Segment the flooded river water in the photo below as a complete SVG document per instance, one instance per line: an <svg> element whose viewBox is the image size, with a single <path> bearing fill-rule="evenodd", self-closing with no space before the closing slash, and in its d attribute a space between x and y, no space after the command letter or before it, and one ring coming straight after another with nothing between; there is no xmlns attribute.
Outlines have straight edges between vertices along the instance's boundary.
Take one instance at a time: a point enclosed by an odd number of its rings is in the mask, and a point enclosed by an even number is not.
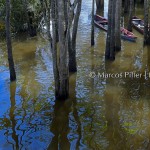
<svg viewBox="0 0 150 150"><path fill-rule="evenodd" d="M95 45L92 49L90 46L90 31L91 9L91 0L83 0L82 10L81 13L77 41L77 57L78 73L70 75L70 96L68 100L64 101L55 101L54 96L54 84L52 64L52 58L48 43L43 39L40 35L34 38L28 38L21 36L13 40L13 51L17 76L17 81L12 83L9 80L9 74L5 41L0 41L0 130L0 149L3 150L55 150L74 150L78 149L85 150L150 150L150 78L148 73L145 78L145 72L149 73L150 67L150 47L143 48L143 36L134 30L133 31L138 37L137 42L133 43L126 41L122 41L122 50L116 54L116 60L113 62L105 62L105 58L104 54L105 50L106 33L95 27ZM120 77L111 78L107 78L107 74L120 74ZM137 15L142 16L143 12L141 8L136 8ZM130 72L142 75L139 78ZM105 15L108 13L105 10ZM105 2L105 9L107 8Z"/></svg>

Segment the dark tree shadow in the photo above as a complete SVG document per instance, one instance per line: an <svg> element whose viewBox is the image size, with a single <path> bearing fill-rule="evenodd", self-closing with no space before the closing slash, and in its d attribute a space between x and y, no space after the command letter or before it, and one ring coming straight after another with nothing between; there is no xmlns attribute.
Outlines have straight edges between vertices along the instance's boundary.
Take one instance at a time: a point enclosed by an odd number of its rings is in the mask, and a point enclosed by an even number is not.
<svg viewBox="0 0 150 150"><path fill-rule="evenodd" d="M75 144L76 148L74 149L79 149L81 136L81 125L78 114L76 98L76 90L75 92L76 84L76 76L77 75L73 74L71 75L70 76L70 81L69 79L70 84L70 88L69 93L70 96L68 100L64 101L56 100L54 108L54 116L51 125L50 130L53 134L54 136L47 149L50 150L59 150L57 149L66 150L70 150L71 146L71 144L69 140L70 127L71 123L70 113L72 113L75 121L78 127L77 127L76 131L78 135L78 138Z"/></svg>
<svg viewBox="0 0 150 150"><path fill-rule="evenodd" d="M19 139L17 138L19 138L16 132L16 126L17 122L16 124L15 113L15 109L16 105L15 107L16 103L15 99L16 89L16 82L11 82L10 85L10 106L11 104L10 109L9 115L11 123L12 134L12 138L14 141L14 143L12 143L13 147L13 149L18 150L19 148Z"/></svg>
<svg viewBox="0 0 150 150"><path fill-rule="evenodd" d="M117 88L118 84L118 80L116 79L108 78L106 82L106 87L105 94L104 99L105 97L105 116L107 123L107 128L104 134L104 135L107 139L109 142L109 144L107 148L109 150L113 150L111 149L118 150L124 150L130 147L128 147L126 137L127 135L125 131L122 127L120 123L120 118L119 114L120 110L120 88ZM106 66L106 72L108 71L110 67L110 63L107 63ZM118 94L115 93L118 92ZM117 90L119 91L116 91Z"/></svg>

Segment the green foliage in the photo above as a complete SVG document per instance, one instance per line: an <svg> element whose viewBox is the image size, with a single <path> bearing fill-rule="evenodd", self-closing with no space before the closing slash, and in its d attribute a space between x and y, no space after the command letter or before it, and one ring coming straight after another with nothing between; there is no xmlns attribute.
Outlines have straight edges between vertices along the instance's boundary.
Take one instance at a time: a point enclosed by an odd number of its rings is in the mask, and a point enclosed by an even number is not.
<svg viewBox="0 0 150 150"><path fill-rule="evenodd" d="M27 29L27 25L29 20L28 19L28 11L31 10L29 11L34 11L35 15L36 19L37 18L39 14L38 13L36 15L36 11L37 13L39 8L40 4L39 6L39 1L37 0L11 0L11 26L12 32L21 32L26 30ZM3 27L4 30L2 23L1 25L1 21L4 22L5 20L6 13L5 10L5 0L1 0L0 3L0 31Z"/></svg>
<svg viewBox="0 0 150 150"><path fill-rule="evenodd" d="M4 8L5 4L5 0L1 0L0 3L0 10L2 10Z"/></svg>
<svg viewBox="0 0 150 150"><path fill-rule="evenodd" d="M0 2L0 21L4 20L2 21L4 21L5 17L5 2L6 1L2 0Z"/></svg>
<svg viewBox="0 0 150 150"><path fill-rule="evenodd" d="M0 38L4 36L5 34L5 26L4 22L0 20Z"/></svg>
<svg viewBox="0 0 150 150"><path fill-rule="evenodd" d="M0 21L0 32L5 30L5 26L3 22Z"/></svg>
<svg viewBox="0 0 150 150"><path fill-rule="evenodd" d="M5 0L1 0L0 3L0 38L4 36L5 34L5 21L4 23L5 19Z"/></svg>
<svg viewBox="0 0 150 150"><path fill-rule="evenodd" d="M11 23L12 29L16 32L22 31L24 30L24 26L27 22L27 11L25 7L25 3L24 5L21 0L12 0L11 15Z"/></svg>

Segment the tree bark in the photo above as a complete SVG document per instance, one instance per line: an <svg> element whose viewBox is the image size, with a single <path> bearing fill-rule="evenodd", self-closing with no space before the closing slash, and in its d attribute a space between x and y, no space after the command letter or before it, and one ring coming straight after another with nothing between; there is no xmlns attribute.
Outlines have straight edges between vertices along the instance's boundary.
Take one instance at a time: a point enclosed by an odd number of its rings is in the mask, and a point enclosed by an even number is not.
<svg viewBox="0 0 150 150"><path fill-rule="evenodd" d="M108 29L107 34L106 45L105 54L105 58L108 59L110 58L110 43L111 29L111 21L112 17L111 19L112 6L113 0L109 0L108 13Z"/></svg>
<svg viewBox="0 0 150 150"><path fill-rule="evenodd" d="M76 68L76 40L78 25L79 17L81 9L81 1L83 0L75 0L72 6L70 6L70 1L66 0L67 1L61 0L52 0L51 2L52 8L51 6L52 20L52 28L53 32L52 39L52 47L53 63L53 67L55 83L55 95L56 99L62 99L64 100L68 98L69 88L69 71L74 73L77 69ZM71 37L71 32L70 30L72 22L72 13L73 13L76 8L76 13L74 18L74 22L72 31L72 35ZM58 32L59 41L58 44L58 49L57 46L57 30ZM68 58L68 52L69 54L69 61ZM59 10L59 12L56 11Z"/></svg>
<svg viewBox="0 0 150 150"><path fill-rule="evenodd" d="M68 98L69 86L69 78L68 65L67 56L67 52L68 48L67 50L68 45L65 42L66 39L67 41L67 38L65 38L65 31L64 27L65 23L64 8L64 0L57 0L58 4L58 11L59 9L58 16L58 24L59 40L59 49L60 53L59 62L60 60L59 65L59 73L60 83L60 87L59 92L58 99L66 99Z"/></svg>
<svg viewBox="0 0 150 150"><path fill-rule="evenodd" d="M100 14L98 13L100 13L101 9L104 5L104 0L96 0L96 5L97 9L96 7L96 13Z"/></svg>
<svg viewBox="0 0 150 150"><path fill-rule="evenodd" d="M129 15L128 24L128 28L127 29L132 32L132 20L134 8L134 0L130 0L130 6Z"/></svg>
<svg viewBox="0 0 150 150"><path fill-rule="evenodd" d="M120 51L121 49L121 41L120 26L121 16L121 12L122 0L117 0L116 2L116 6L115 21L115 49L116 51Z"/></svg>
<svg viewBox="0 0 150 150"><path fill-rule="evenodd" d="M11 34L10 23L10 12L11 14L10 7L10 0L6 0L6 39L7 45L8 59L9 66L10 76L10 80L12 81L16 80L16 75L14 65L12 50Z"/></svg>
<svg viewBox="0 0 150 150"><path fill-rule="evenodd" d="M128 13L129 11L129 0L124 0L124 13Z"/></svg>
<svg viewBox="0 0 150 150"><path fill-rule="evenodd" d="M150 45L150 30L149 17L150 17L149 12L149 7L150 3L149 5L150 2L148 0L144 0L144 44L146 45Z"/></svg>
<svg viewBox="0 0 150 150"><path fill-rule="evenodd" d="M56 32L56 42L59 42L59 37L58 33L59 35L58 30L58 3L56 2L56 8L55 6L56 10L56 30L55 28ZM54 0L56 1L57 1L58 0Z"/></svg>
<svg viewBox="0 0 150 150"><path fill-rule="evenodd" d="M112 9L112 16L111 31L111 35L110 39L111 37L110 46L110 60L115 60L115 43L116 39L115 32L115 16L116 4L116 0L113 0Z"/></svg>
<svg viewBox="0 0 150 150"><path fill-rule="evenodd" d="M115 28L115 1L113 0L109 0L108 16L108 27L107 36L106 43L105 58L107 59L114 60L115 58L115 46L114 42L115 44L114 40L115 42L114 36L115 38L114 34L115 30L114 32Z"/></svg>
<svg viewBox="0 0 150 150"><path fill-rule="evenodd" d="M76 72L77 70L76 55L76 41L77 33L79 18L81 10L81 6L82 0L78 0L77 8L76 13L74 17L74 21L72 33L71 46L71 48L69 50L69 72Z"/></svg>
<svg viewBox="0 0 150 150"><path fill-rule="evenodd" d="M93 46L95 42L94 41L94 0L92 2L92 15L91 28L91 46Z"/></svg>
<svg viewBox="0 0 150 150"><path fill-rule="evenodd" d="M59 92L60 86L59 79L60 81L59 76L58 64L57 60L58 62L57 49L57 44L56 29L56 20L57 22L56 17L56 2L55 0L51 0L51 8L52 12L51 10L52 16L52 34L53 32L52 37L52 49L53 65L54 80L55 82L55 95L56 99L59 98Z"/></svg>

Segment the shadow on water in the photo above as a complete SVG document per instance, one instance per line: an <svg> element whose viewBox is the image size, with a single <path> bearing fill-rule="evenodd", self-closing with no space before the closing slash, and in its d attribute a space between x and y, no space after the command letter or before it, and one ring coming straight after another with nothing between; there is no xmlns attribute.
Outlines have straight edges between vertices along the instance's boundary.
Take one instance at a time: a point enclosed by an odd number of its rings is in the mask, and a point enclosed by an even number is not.
<svg viewBox="0 0 150 150"><path fill-rule="evenodd" d="M76 87L76 74L72 74L71 76L70 74L70 89L69 94L70 96L68 100L64 101L62 101L56 100L54 107L54 116L51 123L50 130L53 134L53 137L47 149L50 150L56 150L60 149L64 150L75 149L79 149L80 145L81 135L81 124L79 118L77 107L76 96L76 91L75 93ZM75 130L76 132L76 136L71 134L70 135L71 130ZM76 126L73 125L76 124ZM74 136L76 137L73 137Z"/></svg>

